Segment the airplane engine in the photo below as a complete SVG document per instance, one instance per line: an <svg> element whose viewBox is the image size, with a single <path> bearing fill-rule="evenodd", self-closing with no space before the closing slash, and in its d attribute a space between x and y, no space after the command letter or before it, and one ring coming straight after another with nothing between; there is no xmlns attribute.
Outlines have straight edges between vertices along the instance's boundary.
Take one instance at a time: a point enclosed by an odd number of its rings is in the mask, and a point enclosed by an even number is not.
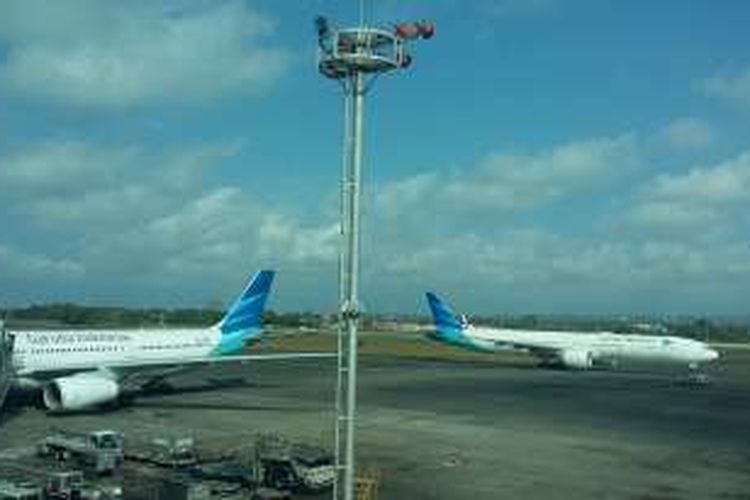
<svg viewBox="0 0 750 500"><path fill-rule="evenodd" d="M105 403L115 400L120 393L118 382L99 376L87 374L59 378L52 381L43 387L43 400L46 407L52 411L78 410Z"/></svg>
<svg viewBox="0 0 750 500"><path fill-rule="evenodd" d="M569 349L562 352L561 357L561 361L564 366L568 368L581 369L590 369L593 365L593 356L590 351L579 349Z"/></svg>

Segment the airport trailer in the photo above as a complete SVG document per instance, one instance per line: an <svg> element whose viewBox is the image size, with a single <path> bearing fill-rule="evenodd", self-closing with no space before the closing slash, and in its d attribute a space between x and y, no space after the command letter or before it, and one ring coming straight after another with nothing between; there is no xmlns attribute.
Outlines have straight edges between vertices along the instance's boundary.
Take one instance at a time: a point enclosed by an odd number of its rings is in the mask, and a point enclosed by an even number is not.
<svg viewBox="0 0 750 500"><path fill-rule="evenodd" d="M44 438L38 445L38 451L41 456L53 456L61 461L74 460L83 466L91 466L97 474L106 474L114 472L123 461L122 435L114 431L103 430L86 433L77 433L58 430Z"/></svg>

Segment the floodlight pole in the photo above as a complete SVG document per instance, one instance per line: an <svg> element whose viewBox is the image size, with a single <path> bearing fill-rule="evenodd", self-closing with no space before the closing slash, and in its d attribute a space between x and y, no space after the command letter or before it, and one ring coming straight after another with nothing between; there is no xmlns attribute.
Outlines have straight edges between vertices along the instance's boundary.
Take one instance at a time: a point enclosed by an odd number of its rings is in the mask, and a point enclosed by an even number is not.
<svg viewBox="0 0 750 500"><path fill-rule="evenodd" d="M13 377L13 369L11 356L12 342L10 335L6 330L4 320L0 317L0 412L11 385Z"/></svg>
<svg viewBox="0 0 750 500"><path fill-rule="evenodd" d="M360 180L362 168L365 94L377 75L410 66L411 57L406 51L406 41L418 38L430 38L434 32L434 25L425 22L399 24L393 31L363 26L341 30L332 29L325 18L316 18L319 48L318 69L325 77L340 81L344 90L344 147L342 171L341 212L341 233L342 241L339 265L340 316L338 341L335 440L336 479L333 490L334 500L355 500L355 429L357 370L357 334L359 314L360 198Z"/></svg>
<svg viewBox="0 0 750 500"><path fill-rule="evenodd" d="M344 475L344 500L350 500L354 498L356 390L357 384L357 337L359 310L358 302L360 223L360 183L363 155L363 120L365 96L365 78L361 71L355 71L350 80L350 100L352 107L350 118L353 123L351 151L351 159L347 187L348 218L345 231L346 236L347 272L345 276L346 299L343 313L347 333L348 353L346 403L345 438Z"/></svg>
<svg viewBox="0 0 750 500"><path fill-rule="evenodd" d="M357 349L359 309L358 299L360 228L360 181L363 157L363 147L365 88L366 76L358 71L353 71L344 84L345 94L345 122L344 161L342 176L342 219L341 223L342 245L340 258L341 328L339 335L339 379L337 385L336 459L338 472L334 490L334 498L348 500L354 499L356 386L357 382Z"/></svg>

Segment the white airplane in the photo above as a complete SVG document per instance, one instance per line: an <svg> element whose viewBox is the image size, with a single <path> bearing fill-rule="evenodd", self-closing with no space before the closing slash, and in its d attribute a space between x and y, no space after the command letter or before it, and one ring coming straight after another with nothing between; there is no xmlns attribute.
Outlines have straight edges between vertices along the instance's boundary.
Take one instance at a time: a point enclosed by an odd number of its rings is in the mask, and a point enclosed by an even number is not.
<svg viewBox="0 0 750 500"><path fill-rule="evenodd" d="M470 325L465 316L459 316L447 305L433 293L428 292L426 296L435 322L435 332L428 335L431 339L473 350L491 352L513 349L526 351L538 357L543 364L578 369L588 369L600 364L614 366L620 361L626 360L659 364L687 365L691 373L696 373L700 365L717 359L720 355L705 343L683 337L630 334L617 334L609 332L586 333L582 332L546 331L477 327ZM706 378L698 376L699 381Z"/></svg>
<svg viewBox="0 0 750 500"><path fill-rule="evenodd" d="M123 385L145 377L146 384L137 384L142 387L163 381L167 376L197 365L226 362L329 357L328 353L287 353L254 355L240 354L251 341L258 340L263 333L262 316L274 275L273 271L264 270L256 273L225 315L216 325L201 329L101 330L59 331L54 330L6 332L10 353L11 378L14 386L30 389L41 388L45 408L54 411L81 410L117 400L122 393Z"/></svg>

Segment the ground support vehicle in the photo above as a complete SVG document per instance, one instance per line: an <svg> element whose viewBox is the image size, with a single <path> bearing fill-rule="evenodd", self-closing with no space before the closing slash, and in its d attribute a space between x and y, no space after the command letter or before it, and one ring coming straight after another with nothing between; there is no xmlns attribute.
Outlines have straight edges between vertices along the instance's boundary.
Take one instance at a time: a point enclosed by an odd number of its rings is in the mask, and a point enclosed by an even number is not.
<svg viewBox="0 0 750 500"><path fill-rule="evenodd" d="M125 458L132 460L145 462L164 467L179 468L194 466L197 462L197 457L194 438L186 436L159 436L146 441L134 443L128 442L125 451Z"/></svg>
<svg viewBox="0 0 750 500"><path fill-rule="evenodd" d="M256 476L262 486L283 490L318 492L332 487L335 479L335 471L330 454L321 448L302 444L293 444L282 437L274 434L258 435L255 450L255 460Z"/></svg>
<svg viewBox="0 0 750 500"><path fill-rule="evenodd" d="M0 500L42 500L42 489L34 484L26 483L19 483L7 481L0 481Z"/></svg>
<svg viewBox="0 0 750 500"><path fill-rule="evenodd" d="M74 460L82 466L89 466L98 474L113 473L123 460L122 436L115 431L103 430L86 433L75 433L58 430L42 439L38 445L38 453L42 456L52 456L61 461Z"/></svg>

